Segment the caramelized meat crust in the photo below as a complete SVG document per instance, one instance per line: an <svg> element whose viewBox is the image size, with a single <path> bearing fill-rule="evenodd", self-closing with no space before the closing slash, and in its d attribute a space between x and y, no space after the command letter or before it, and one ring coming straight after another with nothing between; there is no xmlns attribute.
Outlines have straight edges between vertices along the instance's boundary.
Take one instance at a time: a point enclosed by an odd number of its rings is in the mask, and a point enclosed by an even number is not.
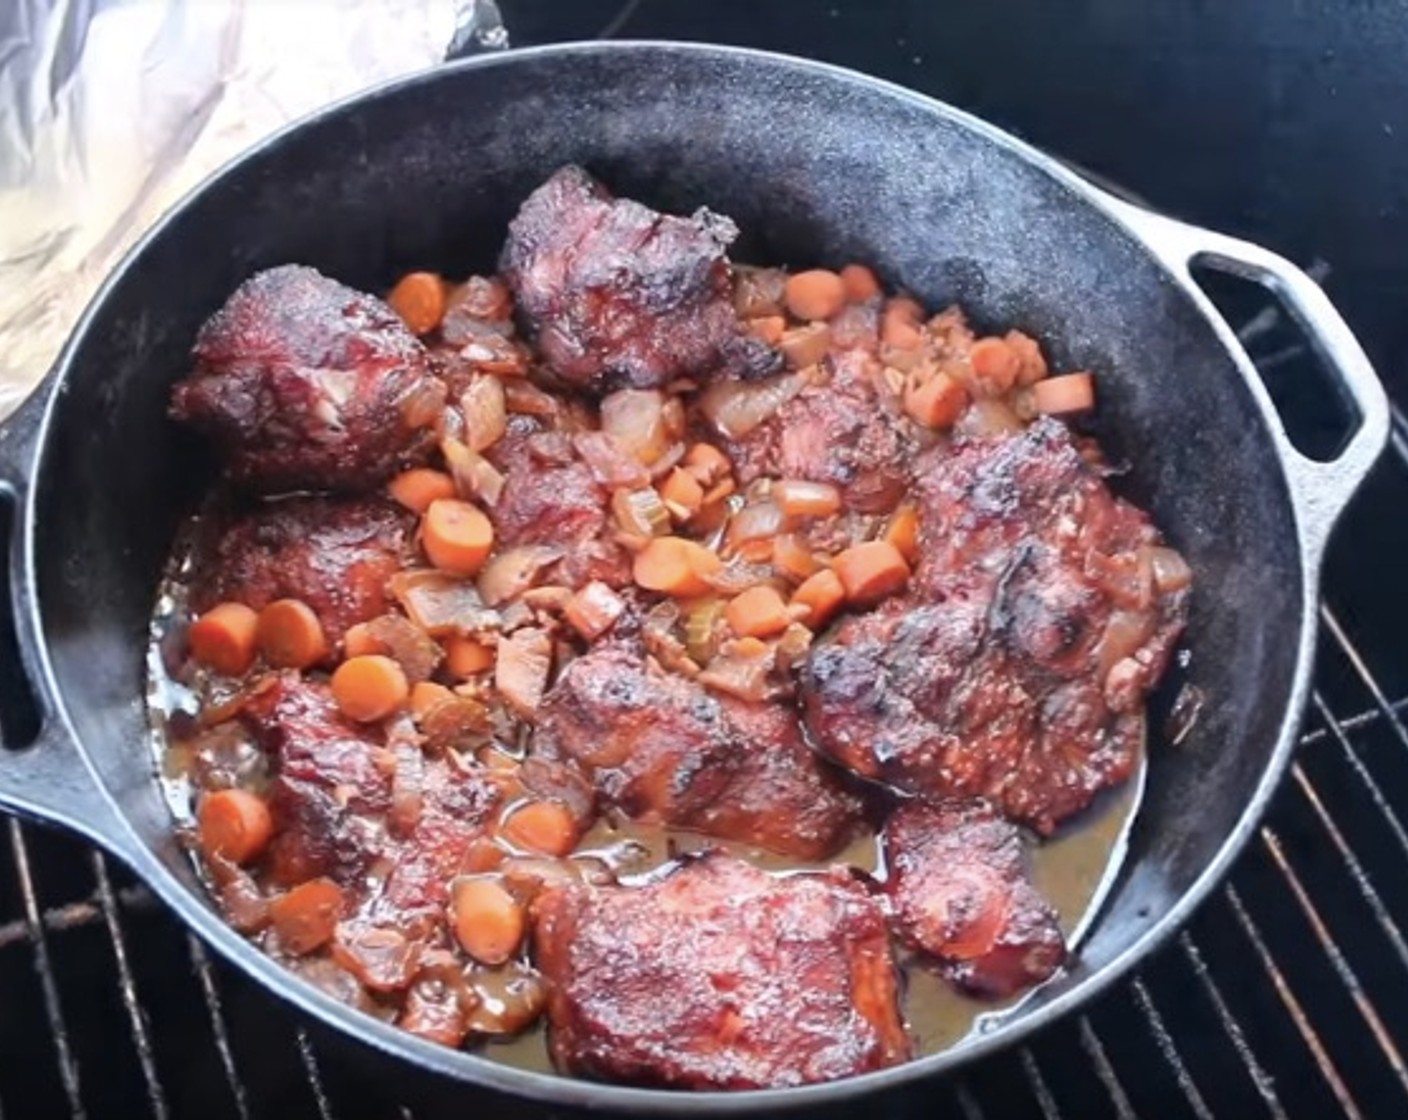
<svg viewBox="0 0 1408 1120"><path fill-rule="evenodd" d="M1048 979L1065 960L1066 947L1056 914L1031 883L1018 831L985 801L949 802L932 805L912 801L898 808L889 818L882 834L895 932L907 945L940 961L943 972L953 983L978 995L1001 998Z"/></svg>
<svg viewBox="0 0 1408 1120"><path fill-rule="evenodd" d="M595 391L614 386L657 387L682 377L759 376L777 367L776 353L742 332L731 302L731 268L725 250L738 234L731 220L702 208L688 218L660 213L632 200L617 199L578 166L562 167L527 198L512 223L499 264L547 365L566 385Z"/></svg>
<svg viewBox="0 0 1408 1120"><path fill-rule="evenodd" d="M558 1068L581 1075L632 1083L692 1089L748 1089L827 1081L896 1064L909 1056L909 1044L898 1010L895 966L881 909L858 881L842 870L775 878L733 858L714 853L688 862L641 887L558 887L547 890L535 904L535 959L553 987L549 998L550 1046Z"/></svg>
<svg viewBox="0 0 1408 1120"><path fill-rule="evenodd" d="M336 643L350 626L383 615L392 604L385 585L406 563L415 524L412 514L384 498L342 498L298 497L258 505L217 526L193 591L193 606L201 612L223 601L235 600L258 610L280 598L295 598L307 603L318 616L329 642Z"/></svg>
<svg viewBox="0 0 1408 1120"><path fill-rule="evenodd" d="M535 756L577 764L590 776L601 798L631 816L812 859L826 858L842 846L860 820L862 803L803 743L795 715L781 705L717 698L695 682L657 668L635 649L620 644L598 648L571 663L545 699L534 740Z"/></svg>
<svg viewBox="0 0 1408 1120"><path fill-rule="evenodd" d="M1161 675L1185 622L1187 590L1159 591L1148 555L1160 538L1145 514L1115 497L1077 452L1061 424L1041 420L1022 435L968 443L922 467L917 483L922 503L922 543L912 596L847 620L814 647L801 678L807 722L816 745L843 765L912 792L936 796L987 797L1008 816L1049 834L1061 820L1083 809L1098 790L1126 780L1137 764L1145 730L1142 700Z"/></svg>
<svg viewBox="0 0 1408 1120"><path fill-rule="evenodd" d="M200 331L194 348L195 370L173 389L170 414L208 437L222 459L227 477L239 487L262 494L306 490L353 491L369 487L429 453L433 438L431 427L445 392L430 372L425 350L388 306L378 299L349 288L308 267L288 265L261 272L242 284Z"/></svg>

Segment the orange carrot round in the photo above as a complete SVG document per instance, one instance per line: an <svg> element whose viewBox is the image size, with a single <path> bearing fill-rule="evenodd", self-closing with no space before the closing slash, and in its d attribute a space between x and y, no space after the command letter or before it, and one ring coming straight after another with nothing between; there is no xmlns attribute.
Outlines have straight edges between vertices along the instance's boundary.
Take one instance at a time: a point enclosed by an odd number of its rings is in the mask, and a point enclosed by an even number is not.
<svg viewBox="0 0 1408 1120"><path fill-rule="evenodd" d="M570 854L578 839L577 822L570 810L559 801L528 801L514 809L505 820L499 830L504 839L519 849L560 857Z"/></svg>
<svg viewBox="0 0 1408 1120"><path fill-rule="evenodd" d="M613 626L626 609L625 601L609 586L599 581L592 581L575 593L564 608L563 617L581 636L589 640L594 640Z"/></svg>
<svg viewBox="0 0 1408 1120"><path fill-rule="evenodd" d="M908 385L905 390L903 401L906 412L917 422L931 429L942 430L952 426L968 403L967 393L955 379L945 372L939 371L931 374L927 379Z"/></svg>
<svg viewBox="0 0 1408 1120"><path fill-rule="evenodd" d="M971 347L969 357L974 374L991 392L999 394L1007 392L1016 381L1022 365L1021 358L1004 339L997 337L987 337L976 340Z"/></svg>
<svg viewBox="0 0 1408 1120"><path fill-rule="evenodd" d="M817 630L826 625L844 603L847 595L838 573L830 569L824 569L807 578L794 592L791 601L791 605L805 607L808 613L802 620L811 630Z"/></svg>
<svg viewBox="0 0 1408 1120"><path fill-rule="evenodd" d="M461 878L453 884L451 906L454 930L458 941L466 953L481 963L492 966L503 964L513 955L523 937L525 921L521 907L503 886L491 879L475 878Z"/></svg>
<svg viewBox="0 0 1408 1120"><path fill-rule="evenodd" d="M682 468L676 466L659 486L659 493L662 500L673 513L682 520L686 520L698 513L703 504L704 491L697 477Z"/></svg>
<svg viewBox="0 0 1408 1120"><path fill-rule="evenodd" d="M255 656L258 613L245 604L234 602L223 602L201 615L189 627L187 638L191 656L198 662L222 674L237 677L249 668Z"/></svg>
<svg viewBox="0 0 1408 1120"><path fill-rule="evenodd" d="M321 624L315 612L304 601L293 599L280 599L269 604L258 614L257 643L264 658L272 667L281 668L304 669L316 664L325 658L328 652L328 644Z"/></svg>
<svg viewBox="0 0 1408 1120"><path fill-rule="evenodd" d="M263 799L248 790L232 788L207 793L200 801L197 813L198 834L201 847L207 856L219 856L241 865L248 863L260 855L272 837L273 827L271 814Z"/></svg>
<svg viewBox="0 0 1408 1120"><path fill-rule="evenodd" d="M343 657L348 658L356 656L389 652L389 647L373 635L367 623L358 623L348 628L343 637Z"/></svg>
<svg viewBox="0 0 1408 1120"><path fill-rule="evenodd" d="M446 311L446 295L444 282L439 275L431 272L411 272L402 277L388 295L387 302L412 332L418 335L428 334L440 325Z"/></svg>
<svg viewBox="0 0 1408 1120"><path fill-rule="evenodd" d="M453 478L447 473L427 468L413 468L394 477L388 485L389 493L394 500L416 513L423 514L433 501L444 498L454 498L457 492Z"/></svg>
<svg viewBox="0 0 1408 1120"><path fill-rule="evenodd" d="M784 289L784 301L790 313L797 319L814 321L828 319L835 315L844 306L846 299L846 290L841 278L833 271L822 269L812 269L788 276Z"/></svg>
<svg viewBox="0 0 1408 1120"><path fill-rule="evenodd" d="M917 508L911 504L903 504L894 512L886 526L882 538L894 546L909 564L913 565L916 561L918 553L918 541L919 519Z"/></svg>
<svg viewBox="0 0 1408 1120"><path fill-rule="evenodd" d="M492 668L495 662L496 654L494 647L468 637L456 635L446 639L443 644L446 656L445 669L452 677L463 679Z"/></svg>
<svg viewBox="0 0 1408 1120"><path fill-rule="evenodd" d="M413 716L418 720L440 704L455 700L455 694L446 686L430 681L419 681L410 689L409 704Z"/></svg>
<svg viewBox="0 0 1408 1120"><path fill-rule="evenodd" d="M862 303L881 295L881 287L873 271L865 265L852 262L841 269L840 276L847 299L854 303Z"/></svg>
<svg viewBox="0 0 1408 1120"><path fill-rule="evenodd" d="M473 575L481 568L493 547L494 537L492 524L483 511L470 503L455 499L437 499L428 506L421 525L421 542L429 560L438 569L460 575Z"/></svg>
<svg viewBox="0 0 1408 1120"><path fill-rule="evenodd" d="M409 686L403 671L397 662L383 655L364 655L345 660L333 674L330 682L334 698L343 714L361 723L382 720L404 705L409 697Z"/></svg>
<svg viewBox="0 0 1408 1120"><path fill-rule="evenodd" d="M769 637L785 630L791 620L787 612L787 605L780 594L771 586L759 585L744 591L730 601L725 611L725 618L733 632L740 637Z"/></svg>
<svg viewBox="0 0 1408 1120"><path fill-rule="evenodd" d="M694 541L679 537L667 536L651 539L635 556L633 562L633 578L640 587L679 597L689 597L707 594L712 588L705 577L717 573L723 566L722 560L713 552Z"/></svg>
<svg viewBox="0 0 1408 1120"><path fill-rule="evenodd" d="M864 605L873 604L904 587L910 575L908 564L894 544L884 540L876 540L855 545L838 554L834 562L834 569L845 591L846 599L852 603Z"/></svg>
<svg viewBox="0 0 1408 1120"><path fill-rule="evenodd" d="M800 583L816 573L820 565L802 538L794 534L784 533L772 539L771 564L778 574L794 582Z"/></svg>
<svg viewBox="0 0 1408 1120"><path fill-rule="evenodd" d="M317 949L332 939L344 905L343 893L337 884L326 878L317 878L308 881L271 900L268 907L270 919L282 947L294 955L304 955Z"/></svg>

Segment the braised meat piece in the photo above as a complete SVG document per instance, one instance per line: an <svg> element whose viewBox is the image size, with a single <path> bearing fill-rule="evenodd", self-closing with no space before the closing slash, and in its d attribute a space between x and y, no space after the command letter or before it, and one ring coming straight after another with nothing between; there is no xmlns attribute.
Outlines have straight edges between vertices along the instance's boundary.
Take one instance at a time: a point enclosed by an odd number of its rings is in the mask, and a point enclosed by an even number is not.
<svg viewBox="0 0 1408 1120"><path fill-rule="evenodd" d="M806 860L823 860L837 853L855 832L865 810L861 798L845 787L839 774L804 743L795 711L782 703L753 703L724 696L720 701L741 759L737 773L711 804L677 822L682 826L716 837L743 842Z"/></svg>
<svg viewBox="0 0 1408 1120"><path fill-rule="evenodd" d="M807 859L823 859L838 850L853 832L862 814L862 802L803 743L795 714L781 705L717 698L692 680L660 670L633 648L617 645L598 648L571 663L543 703L534 743L535 756L577 763L590 775L601 797L630 815Z"/></svg>
<svg viewBox="0 0 1408 1120"><path fill-rule="evenodd" d="M662 823L676 822L714 803L738 771L742 760L720 705L701 688L675 674L661 671L635 650L621 645L601 645L569 664L542 702L533 742L533 754L551 761L576 762L591 778L600 795L632 817Z"/></svg>
<svg viewBox="0 0 1408 1120"><path fill-rule="evenodd" d="M858 881L842 870L775 878L735 859L715 853L691 861L641 887L553 887L535 904L535 959L549 982L550 1051L560 1071L623 1082L688 1089L768 1088L826 1081L898 1064L909 1056L909 1043L898 1011L895 967L881 909Z"/></svg>
<svg viewBox="0 0 1408 1120"><path fill-rule="evenodd" d="M743 485L762 477L802 479L833 484L844 491L848 507L863 513L889 512L903 497L915 451L912 426L899 411L898 402L882 395L876 387L881 368L875 357L862 348L836 352L827 359L829 378L823 383L810 384L779 408L775 414L741 438L723 441Z"/></svg>
<svg viewBox="0 0 1408 1120"><path fill-rule="evenodd" d="M632 200L617 199L578 166L562 168L529 196L512 222L499 265L547 365L566 385L596 391L614 386L657 387L679 378L758 377L777 367L778 357L772 350L743 333L731 303L731 268L725 250L738 234L732 221L701 208L688 218L660 213Z"/></svg>
<svg viewBox="0 0 1408 1120"><path fill-rule="evenodd" d="M921 556L911 597L847 620L814 647L801 677L806 719L814 741L825 753L862 774L924 795L988 797L1010 817L1049 834L1061 820L1083 809L1099 789L1125 781L1138 763L1144 732L1143 698L1162 673L1185 622L1188 594L1146 514L1116 498L1078 454L1062 424L1041 420L1023 434L968 443L920 468Z"/></svg>
<svg viewBox="0 0 1408 1120"><path fill-rule="evenodd" d="M336 498L300 497L260 504L219 526L206 554L200 557L192 604L200 612L222 601L239 601L257 610L280 598L301 599L315 611L330 642L336 643L350 626L386 613L391 601L386 590L387 580L401 569L408 553L415 523L413 515L384 498Z"/></svg>
<svg viewBox="0 0 1408 1120"><path fill-rule="evenodd" d="M889 818L882 833L895 932L912 948L938 959L946 976L960 987L983 996L1002 998L1049 978L1063 962L1067 952L1056 914L1029 880L1022 844L1016 828L983 801L949 802L934 805L912 802L899 807Z"/></svg>
<svg viewBox="0 0 1408 1120"><path fill-rule="evenodd" d="M492 451L490 458L506 477L500 498L490 511L498 539L504 546L547 545L565 550L560 572L563 581L576 587L596 579L618 589L630 583L630 556L610 538L607 508L610 494L596 480L588 466L571 456L570 442L561 433L529 431L511 432Z"/></svg>
<svg viewBox="0 0 1408 1120"><path fill-rule="evenodd" d="M347 287L307 267L289 265L262 272L245 282L200 330L194 348L195 370L172 390L171 415L207 435L222 458L228 478L245 489L263 493L311 490L353 491L373 486L401 466L425 457L434 441L431 429L444 394L443 386L430 374L425 350L390 308L378 299Z"/></svg>
<svg viewBox="0 0 1408 1120"><path fill-rule="evenodd" d="M378 818L391 807L391 773L377 761L381 749L373 732L342 717L327 685L289 672L274 677L242 708L241 717L270 757L275 775L268 796L276 830L266 861L273 882L287 887L325 874L346 887L357 886L383 845L383 832Z"/></svg>

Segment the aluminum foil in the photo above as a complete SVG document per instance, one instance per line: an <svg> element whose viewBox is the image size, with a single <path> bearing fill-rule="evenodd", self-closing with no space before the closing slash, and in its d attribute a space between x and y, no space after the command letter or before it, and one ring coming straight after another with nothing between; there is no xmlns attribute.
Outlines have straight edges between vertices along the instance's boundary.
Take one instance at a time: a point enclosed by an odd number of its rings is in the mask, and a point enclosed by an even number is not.
<svg viewBox="0 0 1408 1120"><path fill-rule="evenodd" d="M83 307L125 250L169 207L208 174L269 133L328 102L384 80L433 65L447 54L508 45L493 0L3 0L0 4L0 417L12 410L49 368Z"/></svg>

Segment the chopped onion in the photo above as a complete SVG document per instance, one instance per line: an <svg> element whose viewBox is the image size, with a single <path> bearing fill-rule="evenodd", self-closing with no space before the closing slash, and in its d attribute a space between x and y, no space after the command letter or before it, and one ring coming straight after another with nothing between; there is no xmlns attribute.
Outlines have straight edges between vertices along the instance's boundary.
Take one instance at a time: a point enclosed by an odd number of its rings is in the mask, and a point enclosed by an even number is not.
<svg viewBox="0 0 1408 1120"><path fill-rule="evenodd" d="M974 400L956 421L954 430L957 435L968 438L986 438L1020 431L1023 425L1016 413L1006 404L1000 400L979 398Z"/></svg>
<svg viewBox="0 0 1408 1120"><path fill-rule="evenodd" d="M439 638L454 634L474 634L501 629L502 620L498 612L486 607L472 582L433 569L411 569L394 574L388 582L388 588L413 622L432 637Z"/></svg>
<svg viewBox="0 0 1408 1120"><path fill-rule="evenodd" d="M650 484L650 475L647 469L629 453L613 436L605 432L580 432L573 437L573 445L578 454L589 467L597 481L608 487L642 488Z"/></svg>
<svg viewBox="0 0 1408 1120"><path fill-rule="evenodd" d="M521 717L531 719L536 713L547 685L551 665L552 642L545 630L524 627L499 643L495 671L495 685L500 695L513 711Z"/></svg>
<svg viewBox="0 0 1408 1120"><path fill-rule="evenodd" d="M612 510L618 524L623 531L634 536L649 537L667 534L672 526L669 512L656 490L648 486L640 489L617 489L612 496Z"/></svg>
<svg viewBox="0 0 1408 1120"><path fill-rule="evenodd" d="M445 401L445 386L436 378L426 378L400 403L400 411L402 422L406 428L417 429L432 426L443 412Z"/></svg>
<svg viewBox="0 0 1408 1120"><path fill-rule="evenodd" d="M460 411L464 421L467 445L475 452L481 452L495 443L504 435L507 427L507 410L503 383L496 378L485 374L477 374L460 397Z"/></svg>
<svg viewBox="0 0 1408 1120"><path fill-rule="evenodd" d="M1192 581L1192 570L1179 552L1169 547L1154 547L1147 550L1152 569L1154 584L1161 594L1175 593L1188 587Z"/></svg>
<svg viewBox="0 0 1408 1120"><path fill-rule="evenodd" d="M778 315L781 311L787 275L781 269L736 265L734 269L734 307L740 317L747 318Z"/></svg>
<svg viewBox="0 0 1408 1120"><path fill-rule="evenodd" d="M1155 630L1156 620L1154 613L1148 610L1134 611L1117 609L1112 612L1096 651L1100 679L1104 679L1117 663L1136 654L1150 638Z"/></svg>
<svg viewBox="0 0 1408 1120"><path fill-rule="evenodd" d="M703 577L710 586L724 595L730 596L738 594L752 587L772 582L772 570L769 562L765 562L771 557L771 546L769 542L766 546L766 558L761 562L751 562L747 559L737 558L718 570L707 574ZM748 542L745 547L755 546L761 542Z"/></svg>
<svg viewBox="0 0 1408 1120"><path fill-rule="evenodd" d="M408 680L412 684L429 679L443 658L443 650L423 629L400 615L388 614L372 620L366 624L368 635L386 647L390 655L401 667Z"/></svg>
<svg viewBox="0 0 1408 1120"><path fill-rule="evenodd" d="M1139 611L1147 610L1152 599L1153 577L1150 549L1141 549L1135 553L1123 553L1111 557L1092 550L1087 556L1085 566L1087 572L1118 606Z"/></svg>
<svg viewBox="0 0 1408 1120"><path fill-rule="evenodd" d="M504 383L506 406L510 412L549 417L555 416L559 408L559 402L556 398L526 380L516 379Z"/></svg>
<svg viewBox="0 0 1408 1120"><path fill-rule="evenodd" d="M814 636L810 629L798 622L794 622L789 625L775 644L775 659L777 668L786 671L796 667L806 658Z"/></svg>
<svg viewBox="0 0 1408 1120"><path fill-rule="evenodd" d="M420 717L419 726L425 742L425 747L433 753L441 754L447 751L466 751L476 749L489 741L494 729L492 715L488 707L473 697L456 692L452 696L437 703Z"/></svg>
<svg viewBox="0 0 1408 1120"><path fill-rule="evenodd" d="M461 497L480 500L491 507L497 504L505 482L504 476L484 457L459 440L448 436L441 439L441 450L455 482L456 488Z"/></svg>
<svg viewBox="0 0 1408 1120"><path fill-rule="evenodd" d="M470 1031L501 1036L517 1034L528 1028L539 1018L547 1002L548 988L543 978L527 964L513 961L493 970L473 969L466 974L469 986L477 998L477 1004L467 1017Z"/></svg>
<svg viewBox="0 0 1408 1120"><path fill-rule="evenodd" d="M600 412L602 431L611 436L622 449L643 465L650 466L666 452L672 437L667 429L664 411L665 397L657 390L624 389L610 394L601 401Z"/></svg>
<svg viewBox="0 0 1408 1120"><path fill-rule="evenodd" d="M801 582L818 571L821 566L802 538L795 534L786 533L777 535L773 542L772 566L778 574L796 583Z"/></svg>
<svg viewBox="0 0 1408 1120"><path fill-rule="evenodd" d="M716 654L722 629L726 606L722 599L710 598L695 604L687 614L685 622L685 648L691 659L700 664L707 664Z"/></svg>
<svg viewBox="0 0 1408 1120"><path fill-rule="evenodd" d="M786 520L782 510L770 501L763 501L746 506L731 518L724 536L725 549L735 550L747 542L774 538L782 531Z"/></svg>
<svg viewBox="0 0 1408 1120"><path fill-rule="evenodd" d="M420 960L421 944L411 940L400 930L345 921L338 924L333 940L331 953L333 960L357 978L359 982L372 991L389 992L402 990L409 986L416 974Z"/></svg>
<svg viewBox="0 0 1408 1120"><path fill-rule="evenodd" d="M657 604L648 612L643 620L641 629L642 639L647 649L665 669L677 672L689 677L697 676L700 666L690 658L686 648L677 635L676 628L680 618L679 609L674 602L667 600Z"/></svg>
<svg viewBox="0 0 1408 1120"><path fill-rule="evenodd" d="M738 439L747 435L769 419L784 405L800 393L808 382L799 374L793 373L753 382L726 380L713 382L700 396L698 401L701 412L721 434L730 439Z"/></svg>
<svg viewBox="0 0 1408 1120"><path fill-rule="evenodd" d="M814 323L786 331L783 335L778 347L791 369L802 370L821 362L826 356L831 344L831 330L825 323Z"/></svg>
<svg viewBox="0 0 1408 1120"><path fill-rule="evenodd" d="M699 681L706 686L750 702L758 702L777 696L782 690L769 684L769 676L775 662L772 647L759 643L760 648L744 646L739 642L730 642L720 654L716 655L705 670L699 674Z"/></svg>
<svg viewBox="0 0 1408 1120"><path fill-rule="evenodd" d="M537 583L544 569L563 557L563 549L542 545L526 545L511 548L491 558L478 575L476 587L482 600L490 607L497 607L519 596Z"/></svg>

